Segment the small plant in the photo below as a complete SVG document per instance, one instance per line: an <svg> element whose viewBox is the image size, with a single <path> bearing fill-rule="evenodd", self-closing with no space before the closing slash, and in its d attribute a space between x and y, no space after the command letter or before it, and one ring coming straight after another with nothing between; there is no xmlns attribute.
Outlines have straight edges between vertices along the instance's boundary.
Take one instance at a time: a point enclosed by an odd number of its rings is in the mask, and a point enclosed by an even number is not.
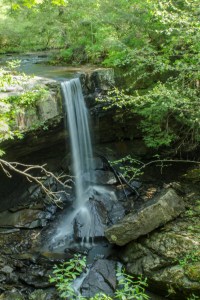
<svg viewBox="0 0 200 300"><path fill-rule="evenodd" d="M172 296L176 294L176 292L174 288L171 284L168 284L167 287L167 293L168 291L167 297Z"/></svg>
<svg viewBox="0 0 200 300"><path fill-rule="evenodd" d="M138 160L133 158L129 155L117 160L110 162L110 163L113 167L117 167L119 170L123 175L129 182L134 179L138 179L143 173L142 169L141 171L142 164L143 163Z"/></svg>
<svg viewBox="0 0 200 300"><path fill-rule="evenodd" d="M0 149L0 157L4 155L6 153L4 151Z"/></svg>
<svg viewBox="0 0 200 300"><path fill-rule="evenodd" d="M179 264L183 267L185 267L187 264L196 262L200 261L200 257L198 252L196 251L198 250L195 250L187 254L184 258L180 259L179 260Z"/></svg>
<svg viewBox="0 0 200 300"><path fill-rule="evenodd" d="M65 262L59 265L55 265L54 267L53 276L50 276L50 280L49 278L50 283L55 283L55 285L58 291L61 298L68 299L81 299L81 298L77 296L74 289L72 285L74 280L81 274L86 267L86 257L83 257L79 254L75 254L74 257L67 262Z"/></svg>
<svg viewBox="0 0 200 300"><path fill-rule="evenodd" d="M134 279L134 277L125 273L124 269L121 270L123 271L118 272L117 275L117 277L121 278L119 280L120 289L117 289L115 293L115 298L121 300L127 300L131 299L138 300L147 300L150 298L149 297L145 292L145 288L148 286L146 277L145 279L141 276L140 276L136 279Z"/></svg>
<svg viewBox="0 0 200 300"><path fill-rule="evenodd" d="M192 217L196 214L195 213L192 209L188 209L185 213L186 216L188 217Z"/></svg>
<svg viewBox="0 0 200 300"><path fill-rule="evenodd" d="M27 91L19 95L13 96L8 97L8 102L14 106L15 105L19 107L29 107L34 105L37 101L43 99L47 94L48 96L48 92L46 89L42 88L38 88L37 90L33 90Z"/></svg>
<svg viewBox="0 0 200 300"><path fill-rule="evenodd" d="M200 297L193 294L188 298L186 299L188 300L200 300Z"/></svg>
<svg viewBox="0 0 200 300"><path fill-rule="evenodd" d="M1 68L0 71L0 91L5 91L7 85L11 85L13 83L13 79L12 75L5 71L5 70Z"/></svg>
<svg viewBox="0 0 200 300"><path fill-rule="evenodd" d="M55 286L58 291L60 297L66 299L80 299L78 300L88 299L80 295L77 295L73 287L73 283L76 278L83 272L86 267L86 257L82 257L80 254L76 254L72 259L59 265L54 266L53 276L50 276L49 283L55 283ZM131 299L138 300L148 300L149 296L145 292L145 288L148 286L146 277L144 280L141 275L136 279L133 278L133 276L126 274L124 269L119 270L116 275L119 279L118 282L119 288L115 291L114 298L110 297L110 296L103 293L99 293L89 299L92 300L113 300L111 299L127 300Z"/></svg>
<svg viewBox="0 0 200 300"><path fill-rule="evenodd" d="M21 60L17 60L19 59L15 60L12 60L7 62L7 66L9 70L13 70L12 71L17 69L20 65L21 64Z"/></svg>

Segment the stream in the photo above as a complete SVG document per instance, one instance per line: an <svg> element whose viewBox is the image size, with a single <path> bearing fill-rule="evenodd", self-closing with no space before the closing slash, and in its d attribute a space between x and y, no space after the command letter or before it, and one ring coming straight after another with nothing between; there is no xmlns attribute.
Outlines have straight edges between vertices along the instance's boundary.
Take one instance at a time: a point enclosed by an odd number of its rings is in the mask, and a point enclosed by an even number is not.
<svg viewBox="0 0 200 300"><path fill-rule="evenodd" d="M4 55L0 55L0 65L5 66L7 62L14 60L18 60L20 61L20 65L16 70L24 73L31 76L31 75L36 76L52 79L58 81L64 81L64 80L73 78L78 76L78 73L88 71L94 70L96 68L93 66L86 66L74 67L76 66L49 65L48 62L51 56L51 53L35 52L37 53L23 54L19 55L15 54L9 55L8 56Z"/></svg>

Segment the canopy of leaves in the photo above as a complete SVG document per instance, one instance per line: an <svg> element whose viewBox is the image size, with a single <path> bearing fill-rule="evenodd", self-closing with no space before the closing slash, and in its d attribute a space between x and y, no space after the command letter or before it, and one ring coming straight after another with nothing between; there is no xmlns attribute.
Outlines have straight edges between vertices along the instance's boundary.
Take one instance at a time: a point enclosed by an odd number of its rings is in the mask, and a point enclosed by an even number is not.
<svg viewBox="0 0 200 300"><path fill-rule="evenodd" d="M196 145L199 140L199 134L200 116L197 109L199 104L200 72L199 68L200 58L200 32L199 27L200 9L198 0L117 0L67 0L7 0L1 5L0 26L0 48L2 52L53 49L60 49L58 54L55 58L55 62L70 63L90 63L101 64L108 67L114 67L117 75L120 79L118 85L124 88L123 96L119 99L113 95L112 100L120 107L129 107L129 113L135 112L140 114L143 119L141 125L146 143L151 147L176 144L177 148L190 144ZM128 100L125 94L129 95Z"/></svg>

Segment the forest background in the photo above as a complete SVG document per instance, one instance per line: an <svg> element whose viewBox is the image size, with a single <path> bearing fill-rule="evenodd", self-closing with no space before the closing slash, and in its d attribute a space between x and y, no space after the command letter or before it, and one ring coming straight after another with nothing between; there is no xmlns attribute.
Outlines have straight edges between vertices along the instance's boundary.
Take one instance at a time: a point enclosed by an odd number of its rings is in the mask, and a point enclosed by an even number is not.
<svg viewBox="0 0 200 300"><path fill-rule="evenodd" d="M30 51L55 50L54 54L51 60L51 64L71 64L76 65L89 64L115 68L118 88L113 88L106 101L118 111L121 118L125 119L137 114L142 117L139 126L143 133L144 139L147 146L158 149L159 147L168 146L172 147L178 152L185 148L196 149L200 140L200 114L199 105L200 71L199 67L200 57L200 28L199 24L200 14L199 0L161 0L100 0L4 0L0 0L0 50L1 54L10 53L22 53ZM9 123L6 106L2 104L1 121L5 120ZM5 78L1 75L1 85Z"/></svg>

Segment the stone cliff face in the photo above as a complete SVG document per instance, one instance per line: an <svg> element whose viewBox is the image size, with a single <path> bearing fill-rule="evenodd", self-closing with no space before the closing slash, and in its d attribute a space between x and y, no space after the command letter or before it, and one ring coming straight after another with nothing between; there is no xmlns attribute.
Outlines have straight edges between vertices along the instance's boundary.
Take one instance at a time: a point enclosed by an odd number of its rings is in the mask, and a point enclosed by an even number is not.
<svg viewBox="0 0 200 300"><path fill-rule="evenodd" d="M68 133L64 125L65 114L62 103L62 97L60 89L60 83L53 80L46 80L39 78L35 78L30 80L28 87L32 88L39 84L43 87L47 88L50 92L44 98L36 102L35 105L25 109L19 113L16 119L15 126L24 133L24 138L20 140L9 141L2 144L2 147L6 150L8 158L22 158L33 153L55 145L65 144L68 148ZM114 74L112 69L99 69L88 74L84 73L79 74L86 103L89 109L92 119L93 136L95 145L103 144L106 146L113 146L121 155L125 155L130 152L130 148L134 144L132 151L141 156L146 154L147 150L141 138L141 135L137 128L138 117L126 121L117 117L117 111L114 109L105 111L102 104L95 101L98 96L104 97L108 90L114 86ZM10 92L5 92L1 96L8 96ZM11 95L15 94L12 88Z"/></svg>
<svg viewBox="0 0 200 300"><path fill-rule="evenodd" d="M30 107L27 107L17 115L15 123L15 129L19 129L23 134L23 139L17 139L6 141L1 144L1 148L5 150L6 154L5 158L9 161L17 161L34 164L47 164L48 169L54 171L63 170L69 173L69 152L70 152L68 131L65 127L65 113L63 109L60 83L54 80L46 80L38 77L30 78L24 87L17 86L10 88L0 94L0 98L11 95L18 95L24 91L39 85L48 89L49 93L43 98ZM116 118L115 110L104 111L101 104L94 101L100 95L103 97L114 84L114 74L112 69L99 69L88 74L80 73L79 76L81 81L86 102L91 114L92 119L93 139L97 153L110 157L114 157L125 156L131 152L139 156L146 155L147 150L136 127L137 118L128 120L128 122ZM19 202L18 197L12 196L21 193L24 185L29 186L23 178L15 175L13 180L6 178L4 174L0 172L0 177L3 184L0 191L1 210L13 205L15 201ZM16 185L21 192L16 192Z"/></svg>

